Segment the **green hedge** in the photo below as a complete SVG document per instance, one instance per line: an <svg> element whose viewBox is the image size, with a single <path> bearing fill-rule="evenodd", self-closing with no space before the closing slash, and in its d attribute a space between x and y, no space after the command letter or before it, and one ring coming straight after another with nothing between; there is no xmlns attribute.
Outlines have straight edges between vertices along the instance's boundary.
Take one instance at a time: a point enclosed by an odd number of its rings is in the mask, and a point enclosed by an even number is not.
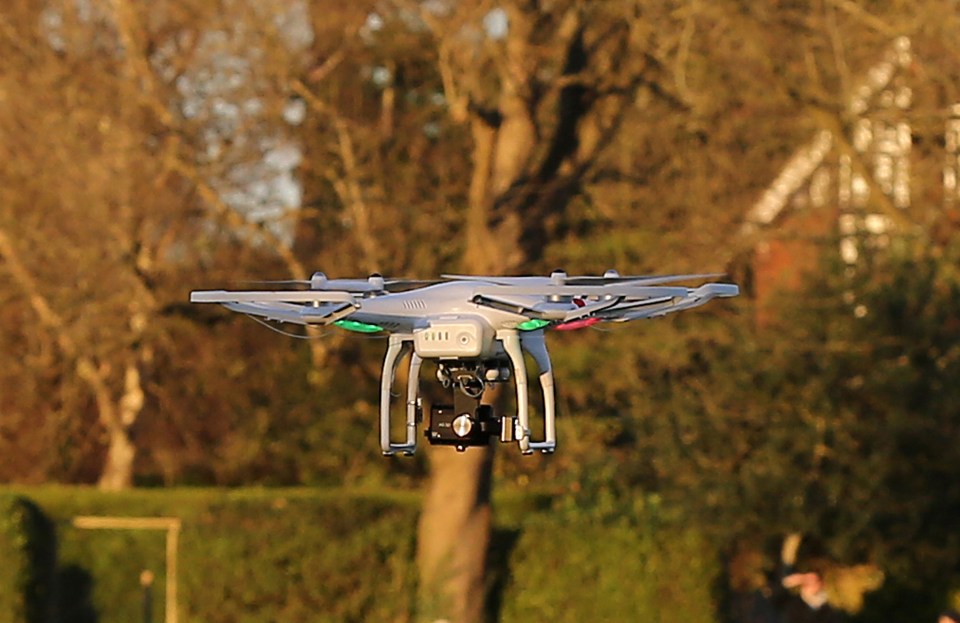
<svg viewBox="0 0 960 623"><path fill-rule="evenodd" d="M155 530L92 530L73 527L72 518L78 515L125 516L176 516L182 520L178 561L179 621L216 622L293 621L406 621L414 606L414 539L418 503L411 496L303 490L154 490L109 494L87 489L42 488L30 494L55 519L60 537L61 596L59 602L60 620L77 623L96 620L102 623L142 620L143 595L138 578L145 568L153 572L156 579L152 591L152 621L162 621L165 589L165 531Z"/></svg>
<svg viewBox="0 0 960 623"><path fill-rule="evenodd" d="M56 554L56 540L52 527L35 504L23 496L6 494L0 494L0 623L45 623L52 620L53 612L52 587L53 589Z"/></svg>
<svg viewBox="0 0 960 623"><path fill-rule="evenodd" d="M517 542L510 555L508 580L503 590L500 620L505 622L546 621L557 623L645 621L652 623L710 622L717 620L713 593L719 573L716 557L699 533L678 521L665 518L655 496L614 512L588 507L561 508L529 517L521 523Z"/></svg>
<svg viewBox="0 0 960 623"><path fill-rule="evenodd" d="M113 495L84 488L48 487L25 491L55 523L59 540L57 619L66 623L142 621L143 595L138 579L145 568L156 575L152 601L152 621L163 621L164 531L79 530L71 522L76 515L175 516L182 520L179 551L179 613L181 622L415 621L415 538L419 498L411 494L307 490L139 490ZM696 532L666 523L655 505L645 504L620 512L599 514L590 509L568 508L547 498L516 495L497 501L490 610L492 621L582 621L647 620L667 623L682 619L715 619L709 590L717 571ZM0 564L0 612L8 611L7 600L21 588Z"/></svg>

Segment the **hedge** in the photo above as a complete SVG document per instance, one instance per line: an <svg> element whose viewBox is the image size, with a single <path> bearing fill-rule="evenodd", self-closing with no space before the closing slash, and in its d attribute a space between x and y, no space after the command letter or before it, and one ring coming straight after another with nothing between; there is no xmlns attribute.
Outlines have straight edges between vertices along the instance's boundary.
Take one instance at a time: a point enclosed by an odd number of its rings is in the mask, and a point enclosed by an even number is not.
<svg viewBox="0 0 960 623"><path fill-rule="evenodd" d="M518 540L510 555L508 566L510 577L503 590L500 620L505 622L544 621L559 623L644 621L652 623L710 622L717 620L714 596L719 570L716 557L699 533L681 522L665 517L654 495L650 500L641 499L633 506L613 513L587 508L560 509L527 517L518 527Z"/></svg>
<svg viewBox="0 0 960 623"><path fill-rule="evenodd" d="M178 579L180 621L189 623L337 621L415 621L415 540L419 497L409 493L297 490L140 490L110 494L83 488L45 487L25 491L54 522L59 540L58 599L52 599L58 620L70 623L142 621L143 593L138 579L145 568L156 575L152 596L152 621L163 621L164 567L164 533L160 531L83 530L72 526L76 515L173 516L181 518ZM683 619L715 619L710 593L717 572L695 531L665 524L657 510L642 504L627 513L599 516L587 510L557 509L554 503L521 495L497 502L490 608L490 621L584 621L645 620L669 623ZM0 612L8 612L22 586L3 564L0 573Z"/></svg>
<svg viewBox="0 0 960 623"><path fill-rule="evenodd" d="M45 623L53 619L52 599L56 554L56 540L52 527L38 507L28 499L20 495L0 494L0 621L7 623Z"/></svg>

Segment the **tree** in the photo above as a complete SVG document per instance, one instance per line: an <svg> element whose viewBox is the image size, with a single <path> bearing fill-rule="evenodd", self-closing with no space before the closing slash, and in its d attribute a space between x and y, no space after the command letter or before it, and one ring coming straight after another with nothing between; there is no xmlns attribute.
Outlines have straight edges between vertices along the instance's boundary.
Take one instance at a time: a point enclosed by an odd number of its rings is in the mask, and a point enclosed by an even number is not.
<svg viewBox="0 0 960 623"><path fill-rule="evenodd" d="M134 436L150 397L146 392L159 350L168 346L168 319L177 314L183 293L177 283L180 270L190 265L196 245L218 221L228 223L233 236L250 235L269 242L277 237L266 225L246 219L229 207L216 187L217 152L207 139L216 132L209 117L190 113L198 92L180 93L189 73L223 52L210 43L224 22L203 3L174 3L145 7L119 0L89 4L85 9L71 3L14 3L4 9L0 41L9 57L2 74L5 104L0 113L0 148L11 165L4 170L3 208L0 214L0 257L18 302L45 335L40 341L47 354L23 374L42 378L51 367L59 372L46 383L71 398L56 418L75 421L95 413L73 428L87 445L102 446L102 466L88 468L103 488L130 487L138 448ZM286 247L276 244L276 254L296 277L306 274ZM52 415L59 407L39 395L21 402ZM269 146L262 142L242 153L260 158ZM238 167L238 149L229 154ZM198 219L197 205L208 211ZM251 89L259 86L251 75Z"/></svg>
<svg viewBox="0 0 960 623"><path fill-rule="evenodd" d="M923 323L905 370L896 354L870 345L871 335L895 338L894 312L855 323L840 298L796 313L798 331L757 332L748 307L737 303L608 335L562 336L551 344L562 387L561 453L547 460L428 450L429 463L376 461L371 423L380 344L336 335L284 349L271 336L211 312L184 309L185 285L269 276L306 278L314 265L337 277L368 271L413 277L452 271L497 273L616 268L634 273L723 271L745 213L799 143L826 125L842 140L856 121L845 107L860 72L900 34L911 35L915 73L929 76L913 92L921 120L913 144L917 176L939 179L943 112L957 100L956 10L949 0L927 0L908 12L897 2L676 2L655 8L639 2L384 2L330 3L85 2L12 2L0 12L0 151L5 161L0 180L0 345L18 364L0 369L1 453L17 459L19 477L129 483L132 474L157 470L165 482L340 482L358 479L417 479L429 468L421 541L421 616L477 620L482 616L492 481L514 479L563 491L659 492L724 519L717 541L747 534L841 527L835 551L867 556L873 531L831 500L849 498L890 519L866 499L880 488L943 475L929 465L899 473L889 466L905 449L873 429L861 412L874 413L916 449L950 428L950 406L924 397L924 383L951 369L951 356L930 353L929 340L954 340L941 290L953 288L933 256L912 259L931 275L916 292L937 304L936 313L880 287L861 291L879 311L890 305L943 319L944 329ZM295 211L255 197L271 173L258 166L293 145L304 197ZM931 248L947 253L956 217L936 214L934 192L904 218L930 232ZM918 499L907 519L912 531L945 508ZM102 470L112 437L119 469ZM883 400L879 406L849 385L855 380ZM740 259L731 266L748 291L749 273ZM950 392L930 384L928 392L952 401ZM884 451L865 457L861 448L878 444ZM883 364L867 370L867 353Z"/></svg>
<svg viewBox="0 0 960 623"><path fill-rule="evenodd" d="M548 241L562 233L568 205L581 191L582 183L617 132L640 87L646 87L656 97L670 97L658 84L660 68L648 47L653 25L639 17L636 6L564 2L548 9L527 3L507 3L496 10L484 3L458 3L440 7L416 3L394 3L387 12L368 13L357 40L344 39L341 49L325 50L313 69L314 76L347 67L370 71L373 85L334 88L331 82L314 88L307 79L295 86L322 121L316 131L321 140L314 154L334 155L335 166L319 169L318 198L337 201L344 229L310 230L311 236L359 251L360 262L371 270L442 268L446 264L477 274L525 271L541 266ZM486 554L489 545L491 454L484 449L465 453L433 452L419 539L423 618L449 616L463 622L483 618ZM432 201L420 214L396 203L396 196L408 197L419 207L431 193L452 202L454 219L433 217ZM424 243L440 252L422 264L396 262ZM410 180L429 179L438 189L424 192ZM455 246L431 246L431 239L455 239ZM423 137L438 133L445 141L434 144ZM379 87L379 102L362 90ZM399 177L397 170L412 170L412 178ZM448 175L452 162L460 179ZM382 230L391 230L391 238L380 238ZM422 167L424 161L437 164L435 169ZM405 104L417 96L423 104Z"/></svg>
<svg viewBox="0 0 960 623"><path fill-rule="evenodd" d="M20 3L6 16L18 24L7 31L4 41L11 55L4 73L7 93L18 93L4 108L3 145L13 166L6 168L3 227L0 231L0 250L5 270L31 309L36 322L59 352L55 357L85 385L107 439L106 461L99 482L108 489L129 486L135 450L129 434L143 407L142 376L152 354L144 338L157 303L147 275L164 239L133 209L128 161L132 156L131 132L141 120L138 111L119 106L123 83L97 76L115 74L118 65L93 43L81 44L83 24L76 30L44 28L43 8ZM90 80L85 85L69 78L81 63L89 63ZM80 103L69 114L58 116L71 101ZM106 247L87 246L94 240L105 240ZM93 156L87 160L73 160L78 153ZM110 321L112 327L105 332L101 323ZM117 297L117 290L129 294L129 298ZM147 170L142 181L157 173Z"/></svg>

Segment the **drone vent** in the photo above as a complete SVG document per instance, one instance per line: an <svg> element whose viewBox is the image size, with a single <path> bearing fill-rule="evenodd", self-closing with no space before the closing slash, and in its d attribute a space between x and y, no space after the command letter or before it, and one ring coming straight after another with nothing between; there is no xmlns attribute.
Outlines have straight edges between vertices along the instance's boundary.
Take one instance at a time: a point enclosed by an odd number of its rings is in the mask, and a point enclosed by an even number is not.
<svg viewBox="0 0 960 623"><path fill-rule="evenodd" d="M405 309L416 310L421 310L426 309L426 304L424 300L420 299L412 299L408 300L404 300L402 305Z"/></svg>

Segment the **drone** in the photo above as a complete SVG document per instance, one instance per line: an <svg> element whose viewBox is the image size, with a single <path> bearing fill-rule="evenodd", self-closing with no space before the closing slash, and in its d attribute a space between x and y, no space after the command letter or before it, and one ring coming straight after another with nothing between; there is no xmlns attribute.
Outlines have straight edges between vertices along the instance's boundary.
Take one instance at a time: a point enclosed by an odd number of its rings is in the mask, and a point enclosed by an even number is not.
<svg viewBox="0 0 960 623"><path fill-rule="evenodd" d="M492 439L517 444L522 454L553 453L557 445L554 376L545 341L545 332L583 329L602 323L619 323L657 317L702 305L715 298L738 296L739 286L728 283L706 283L693 288L675 284L717 278L717 274L642 276L622 276L612 269L599 276L571 276L559 269L548 276L501 276L443 275L437 280L388 279L376 273L365 279L329 279L321 271L304 281L271 282L285 285L286 290L192 291L191 303L216 303L264 322L330 326L364 334L386 334L388 341L380 382L380 442L382 454L412 456L417 449L418 427L424 422L419 373L424 360L436 361L438 382L452 394L452 402L432 404L423 434L431 445L453 446L460 452L471 446L487 446ZM396 371L402 358L409 356L409 372L406 393L405 437L393 440L391 398ZM542 438L533 440L525 352L537 363L543 406ZM487 388L514 379L517 415L495 415L492 406L481 402Z"/></svg>

